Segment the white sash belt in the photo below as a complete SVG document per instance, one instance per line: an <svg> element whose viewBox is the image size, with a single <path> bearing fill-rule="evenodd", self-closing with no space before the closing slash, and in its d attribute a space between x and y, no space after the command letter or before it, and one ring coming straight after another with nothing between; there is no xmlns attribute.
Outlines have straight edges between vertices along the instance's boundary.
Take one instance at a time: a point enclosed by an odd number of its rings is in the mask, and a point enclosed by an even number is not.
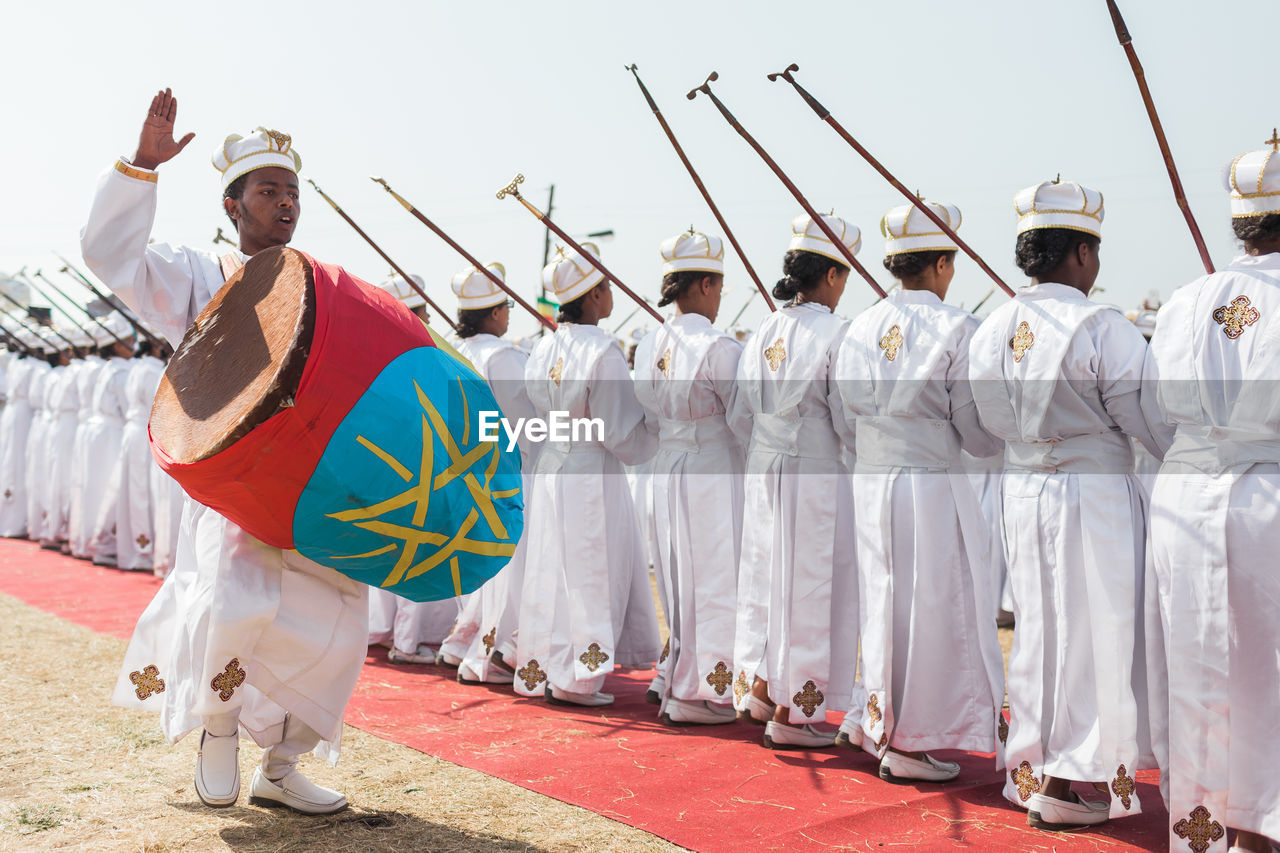
<svg viewBox="0 0 1280 853"><path fill-rule="evenodd" d="M1134 461L1131 444L1121 432L1110 432L1042 442L1006 442L1005 462L1007 467L1046 471L1060 471L1074 473L1132 473Z"/></svg>
<svg viewBox="0 0 1280 853"><path fill-rule="evenodd" d="M1274 434L1254 433L1236 429L1202 426L1178 425L1173 443L1165 455L1165 460L1189 465L1211 476L1216 476L1230 469L1268 462L1280 462L1280 441Z"/></svg>
<svg viewBox="0 0 1280 853"><path fill-rule="evenodd" d="M730 447L736 444L736 438L726 423L724 413L691 420L685 420L664 418L660 420L659 444L662 449L689 452Z"/></svg>
<svg viewBox="0 0 1280 853"><path fill-rule="evenodd" d="M856 424L856 453L859 464L893 467L918 467L945 470L950 468L954 459L958 458L960 447L959 438L948 420L940 419L870 416L858 418Z"/></svg>
<svg viewBox="0 0 1280 853"><path fill-rule="evenodd" d="M798 457L835 460L840 458L841 444L829 418L786 417L773 414L758 413L754 415L750 450L777 453Z"/></svg>

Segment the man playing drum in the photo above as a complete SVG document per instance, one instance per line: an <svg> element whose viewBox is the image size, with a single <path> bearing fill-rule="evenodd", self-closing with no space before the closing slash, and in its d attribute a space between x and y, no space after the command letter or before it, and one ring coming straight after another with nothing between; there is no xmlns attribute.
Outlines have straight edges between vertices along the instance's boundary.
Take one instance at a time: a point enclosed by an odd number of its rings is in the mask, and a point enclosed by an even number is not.
<svg viewBox="0 0 1280 853"><path fill-rule="evenodd" d="M199 726L203 728L195 778L196 792L207 806L233 805L239 796L238 740L241 729L265 750L251 785L251 798L269 805L281 804L307 814L332 814L348 805L343 794L312 784L295 768L301 755L314 749L336 762L343 714L361 669L367 648L367 587L296 553L266 545L208 507L186 500L173 570L136 626L113 701L160 711L165 736L172 744ZM256 252L290 243L299 218L298 158L287 135L260 128L248 137L230 135L212 159L222 175L224 209L238 231L239 249L219 258L205 250L148 242L157 204L157 168L183 151L195 134L173 139L177 100L167 89L154 96L133 160L119 159L100 182L80 243L86 264L149 325L176 346L191 323L233 272Z"/></svg>

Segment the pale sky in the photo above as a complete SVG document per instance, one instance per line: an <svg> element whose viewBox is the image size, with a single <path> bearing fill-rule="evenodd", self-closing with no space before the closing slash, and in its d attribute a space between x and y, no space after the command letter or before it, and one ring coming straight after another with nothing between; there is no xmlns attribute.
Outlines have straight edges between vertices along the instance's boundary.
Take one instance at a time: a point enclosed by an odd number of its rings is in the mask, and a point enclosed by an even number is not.
<svg viewBox="0 0 1280 853"><path fill-rule="evenodd" d="M1102 0L938 0L791 4L759 2L323 2L296 3L10 3L0 61L0 103L8 120L0 149L8 169L0 233L0 270L59 266L50 249L78 260L78 237L98 175L120 154L132 155L153 92L169 85L180 99L177 129L197 136L180 157L161 167L155 239L207 248L218 226L230 233L210 156L227 134L264 125L290 134L310 176L404 267L423 276L434 299L451 312L457 307L448 282L466 263L367 178L379 174L482 261L501 260L510 284L532 301L539 288L544 228L517 203L493 195L519 171L529 198L544 209L548 185L556 185L553 219L572 234L613 228L602 260L633 289L657 299L661 241L688 228L719 230L624 67L633 61L766 285L776 281L798 204L705 98L684 98L712 69L721 73L715 91L819 209L834 211L863 230L861 261L886 288L879 217L902 199L784 85L764 77L796 61L799 80L904 183L963 210L962 236L1012 285L1024 282L1013 263L1015 191L1056 175L1097 188L1106 200L1099 298L1130 310L1153 290L1164 298L1203 271L1176 205L1137 88ZM1280 22L1276 0L1120 0L1190 200L1218 267L1237 254L1219 171L1233 155L1261 148L1279 119L1272 40ZM386 277L386 266L307 185L294 246L371 281ZM992 286L975 264L962 258L948 301L971 308ZM754 288L730 249L720 326L736 314ZM851 317L872 303L874 294L854 276L839 311ZM757 298L740 323L754 329L766 310ZM514 335L536 328L517 308L511 315ZM611 330L632 310L617 292Z"/></svg>

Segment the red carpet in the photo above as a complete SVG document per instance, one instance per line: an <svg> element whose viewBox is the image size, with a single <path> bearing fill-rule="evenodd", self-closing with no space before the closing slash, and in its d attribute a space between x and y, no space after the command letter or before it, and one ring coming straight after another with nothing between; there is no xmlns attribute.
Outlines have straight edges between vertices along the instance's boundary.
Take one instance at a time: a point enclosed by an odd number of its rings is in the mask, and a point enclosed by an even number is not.
<svg viewBox="0 0 1280 853"><path fill-rule="evenodd" d="M390 666L382 649L374 649L345 717L350 724L377 735L646 830L683 846L702 851L872 849L879 847L924 850L1164 850L1167 824L1153 773L1138 773L1139 794L1148 813L1112 822L1096 832L1054 836L1027 828L1024 814L1006 805L999 795L1000 779L988 757L963 754L943 756L962 762L962 784L898 786L879 781L872 759L849 752L773 752L760 747L761 728L742 724L694 730L662 727L644 698L647 674L614 675L607 687L618 699L609 710L577 712L514 696L508 689L460 686L444 668ZM0 540L0 592L100 633L125 638L160 583L148 575L102 569L16 541Z"/></svg>

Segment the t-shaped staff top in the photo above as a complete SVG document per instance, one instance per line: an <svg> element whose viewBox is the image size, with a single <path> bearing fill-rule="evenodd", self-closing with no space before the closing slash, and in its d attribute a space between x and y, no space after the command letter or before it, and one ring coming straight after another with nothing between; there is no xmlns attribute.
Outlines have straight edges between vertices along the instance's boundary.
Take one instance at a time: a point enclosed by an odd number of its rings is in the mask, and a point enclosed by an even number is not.
<svg viewBox="0 0 1280 853"><path fill-rule="evenodd" d="M536 217L540 219L544 219L546 215L522 196L518 189L518 185L524 182L525 179L522 173L518 173L508 184L497 191L496 198L502 200L509 194L520 202Z"/></svg>

